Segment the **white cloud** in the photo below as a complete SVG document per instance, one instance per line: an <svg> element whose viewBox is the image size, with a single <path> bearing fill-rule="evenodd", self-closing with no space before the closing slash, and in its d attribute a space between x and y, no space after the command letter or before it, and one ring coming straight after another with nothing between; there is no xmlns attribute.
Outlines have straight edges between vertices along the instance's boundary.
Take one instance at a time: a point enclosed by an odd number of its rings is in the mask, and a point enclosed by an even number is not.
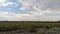
<svg viewBox="0 0 60 34"><path fill-rule="evenodd" d="M10 20L17 21L15 20L20 21L44 21L42 20L47 21L52 21L59 20L60 18L60 16L46 16L45 13L51 14L60 13L60 3L59 5L60 1L60 0L19 0L18 3L22 3L22 7L20 7L20 10L27 10L31 13L27 14L19 14L21 13L17 14L10 12L4 12L6 11L2 12L1 10L0 15L0 20L9 20L12 21ZM10 2L9 2L6 0L0 0L0 5L1 7L5 7L16 4L16 3ZM16 6L17 6L18 5L16 5ZM10 8L9 7L9 9L10 9Z"/></svg>
<svg viewBox="0 0 60 34"><path fill-rule="evenodd" d="M8 4L4 3L7 1L6 0L0 0L0 6L6 6Z"/></svg>
<svg viewBox="0 0 60 34"><path fill-rule="evenodd" d="M20 1L23 5L21 9L26 10L33 11L43 10L43 11L48 9L48 12L50 10L52 12L60 12L60 0L20 0ZM33 8L32 9L32 7L33 7ZM40 11L40 12L41 12L42 11ZM46 10L46 12L47 12L47 11Z"/></svg>
<svg viewBox="0 0 60 34"><path fill-rule="evenodd" d="M40 14L34 14L34 12L31 16L31 14L17 14L9 12L5 12L3 11L1 12L0 13L0 21L4 20L13 21L58 21L60 18L60 16L46 16L44 15L42 13ZM43 15L44 16L41 16L41 14Z"/></svg>
<svg viewBox="0 0 60 34"><path fill-rule="evenodd" d="M7 6L15 4L13 2L9 2L6 0L0 0L0 7L7 7Z"/></svg>
<svg viewBox="0 0 60 34"><path fill-rule="evenodd" d="M7 0L0 0L0 3L2 3L6 1Z"/></svg>
<svg viewBox="0 0 60 34"><path fill-rule="evenodd" d="M12 21L10 20L15 21L30 21L28 20L32 21L30 20L36 20L35 17L38 18L36 16L37 16L41 17L39 15L41 14L37 15L39 14L31 14L33 15L29 14L17 14L9 12L2 11L1 13L0 11L0 20L7 20ZM36 19L38 20L40 19Z"/></svg>
<svg viewBox="0 0 60 34"><path fill-rule="evenodd" d="M20 0L18 1L26 5L30 5L34 3L36 0Z"/></svg>
<svg viewBox="0 0 60 34"><path fill-rule="evenodd" d="M43 20L46 21L44 20L49 21L59 20L60 18L59 19L60 16L46 16L45 13L50 14L55 14L60 13L60 0L20 0L20 3L22 3L22 7L20 7L20 10L27 10L31 13L32 13L30 17L34 16L33 17L33 19L36 20ZM39 18L38 19L38 17L39 17Z"/></svg>

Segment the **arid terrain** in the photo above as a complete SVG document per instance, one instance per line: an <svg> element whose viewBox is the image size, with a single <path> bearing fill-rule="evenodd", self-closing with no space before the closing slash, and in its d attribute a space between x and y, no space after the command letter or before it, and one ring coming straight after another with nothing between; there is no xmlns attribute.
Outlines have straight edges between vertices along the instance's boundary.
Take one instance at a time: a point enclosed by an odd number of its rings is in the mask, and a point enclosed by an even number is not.
<svg viewBox="0 0 60 34"><path fill-rule="evenodd" d="M58 22L47 22L35 21L1 21L0 24L0 34L60 34L60 23Z"/></svg>

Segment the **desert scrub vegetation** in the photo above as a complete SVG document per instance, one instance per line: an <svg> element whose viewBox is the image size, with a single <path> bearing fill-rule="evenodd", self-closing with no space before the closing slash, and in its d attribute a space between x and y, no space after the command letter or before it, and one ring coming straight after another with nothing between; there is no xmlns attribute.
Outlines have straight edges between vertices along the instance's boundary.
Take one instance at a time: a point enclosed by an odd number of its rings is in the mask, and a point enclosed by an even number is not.
<svg viewBox="0 0 60 34"><path fill-rule="evenodd" d="M9 22L11 23L6 22L8 23L0 23L0 31L3 30L11 30L22 29L35 28L47 28L47 29L55 27L60 27L60 23L15 23Z"/></svg>
<svg viewBox="0 0 60 34"><path fill-rule="evenodd" d="M55 28L60 28L60 23L53 23L47 22L49 23L45 22L46 23L39 22L41 23L37 22L39 23L35 22L10 22L4 21L6 22L0 22L0 32L7 31L19 30L24 30L22 29L27 30L29 31L27 32L36 33L38 31L40 30L38 29L42 30L40 28L44 29L44 28L50 30L48 29ZM46 31L47 30L45 30L45 31ZM20 32L21 32L22 31L20 31ZM39 31L39 33L40 33L40 32Z"/></svg>

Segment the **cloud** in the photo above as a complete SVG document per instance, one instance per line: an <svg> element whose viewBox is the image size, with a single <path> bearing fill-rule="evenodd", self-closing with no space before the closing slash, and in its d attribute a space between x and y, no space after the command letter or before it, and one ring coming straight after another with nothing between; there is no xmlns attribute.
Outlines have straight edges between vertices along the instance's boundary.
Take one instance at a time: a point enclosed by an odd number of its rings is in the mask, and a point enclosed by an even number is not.
<svg viewBox="0 0 60 34"><path fill-rule="evenodd" d="M30 18L31 16L32 18L32 15L34 20L38 20L39 22L39 20L46 21L44 20L49 21L59 20L60 18L59 19L60 16L55 16L49 15L51 16L47 16L44 14L55 14L55 15L59 13L60 13L60 0L19 0L19 1L22 5L22 7L20 7L20 10L28 10L31 14ZM52 18L52 19L51 20L51 18Z"/></svg>
<svg viewBox="0 0 60 34"><path fill-rule="evenodd" d="M0 0L0 3L2 3L6 1L7 0Z"/></svg>
<svg viewBox="0 0 60 34"><path fill-rule="evenodd" d="M0 0L0 7L9 7L9 9L11 9L13 5L14 6L17 8L19 8L15 6L19 6L20 8L18 9L23 10L27 11L26 10L30 13L20 14L22 13L16 13L5 11L0 11L0 20L4 20L13 21L56 21L60 19L60 16L55 16L49 15L51 16L46 16L46 14L55 14L55 15L59 13L60 13L60 3L59 5L60 1L60 0L20 0L17 2L10 2L6 0ZM22 6L20 6L21 3ZM11 7L10 8L10 6L11 6ZM13 9L12 8L12 10L13 10ZM22 11L21 10L21 12L22 12Z"/></svg>
<svg viewBox="0 0 60 34"><path fill-rule="evenodd" d="M34 1L30 0L20 0L20 2L24 5L22 6L23 10L35 11L39 11L38 10L41 12L40 10L43 10L44 13L44 10L49 10L52 12L60 12L60 3L59 5L60 1L60 0L32 0ZM31 7L36 7L34 8ZM48 11L46 11L46 12L47 12Z"/></svg>
<svg viewBox="0 0 60 34"><path fill-rule="evenodd" d="M35 0L20 0L18 1L26 5L30 5L34 3L33 2L37 1Z"/></svg>
<svg viewBox="0 0 60 34"><path fill-rule="evenodd" d="M43 1L45 0L40 0L40 2L39 2L41 5L41 9L45 9L45 10L50 8L53 12L58 11L56 12L60 11L60 3L59 5L60 1L60 0L47 0Z"/></svg>
<svg viewBox="0 0 60 34"><path fill-rule="evenodd" d="M19 14L21 13L18 14L10 12L3 11L1 12L0 13L0 20L2 21L3 20L14 21L31 21L35 19L36 21L35 16L36 18L40 16L37 14L31 14L33 15L29 14ZM39 20L38 18L37 20Z"/></svg>
<svg viewBox="0 0 60 34"><path fill-rule="evenodd" d="M0 13L0 21L3 21L1 20L6 21L4 20L13 21L58 21L60 18L60 16L44 16L46 15L40 16L42 14L31 14L33 15L29 14L19 14L21 13L18 14L9 12L5 12L3 11L1 12Z"/></svg>
<svg viewBox="0 0 60 34"><path fill-rule="evenodd" d="M9 2L6 0L0 0L0 7L7 7L7 6L15 4L13 2Z"/></svg>

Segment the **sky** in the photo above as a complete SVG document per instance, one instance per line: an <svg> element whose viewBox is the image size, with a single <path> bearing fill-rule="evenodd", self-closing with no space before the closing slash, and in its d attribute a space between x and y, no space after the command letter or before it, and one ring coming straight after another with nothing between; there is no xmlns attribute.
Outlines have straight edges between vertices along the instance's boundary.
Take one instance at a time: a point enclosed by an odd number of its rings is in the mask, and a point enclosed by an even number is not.
<svg viewBox="0 0 60 34"><path fill-rule="evenodd" d="M60 20L60 0L0 0L0 21L6 21L4 20L11 21L56 21Z"/></svg>

